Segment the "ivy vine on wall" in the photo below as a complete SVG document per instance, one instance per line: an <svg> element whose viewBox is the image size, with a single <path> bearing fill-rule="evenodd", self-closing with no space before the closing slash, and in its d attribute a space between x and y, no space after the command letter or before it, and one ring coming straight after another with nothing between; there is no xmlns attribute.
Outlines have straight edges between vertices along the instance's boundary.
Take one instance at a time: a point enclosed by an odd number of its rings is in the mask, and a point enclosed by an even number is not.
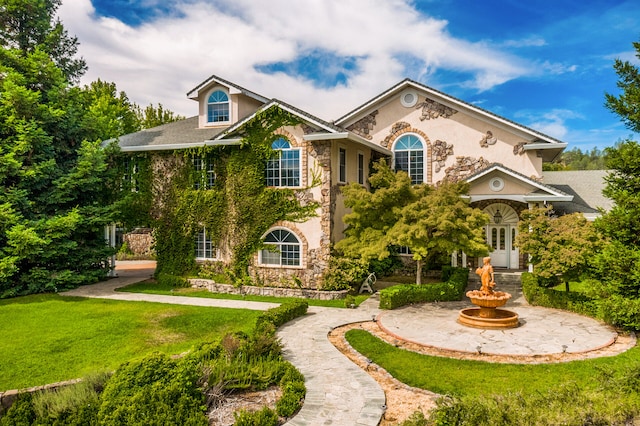
<svg viewBox="0 0 640 426"><path fill-rule="evenodd" d="M255 253L263 247L262 236L278 221L302 222L315 215L319 204L315 202L300 203L295 193L309 189L270 188L265 185L265 168L268 160L277 154L270 146L278 136L275 131L286 126L295 126L302 123L299 118L275 106L258 113L239 130L228 136L241 138L240 145L210 146L192 148L169 154L156 155L148 166L154 178L150 188L153 200L149 209L154 234L157 263L156 273L167 273L177 275L193 273L196 269L194 245L195 234L204 227L208 236L216 247L230 254L227 271L238 283L248 278L248 267ZM208 167L202 167L196 172L193 167L193 158L203 158L213 163L215 181L205 189L196 183L207 182Z"/></svg>

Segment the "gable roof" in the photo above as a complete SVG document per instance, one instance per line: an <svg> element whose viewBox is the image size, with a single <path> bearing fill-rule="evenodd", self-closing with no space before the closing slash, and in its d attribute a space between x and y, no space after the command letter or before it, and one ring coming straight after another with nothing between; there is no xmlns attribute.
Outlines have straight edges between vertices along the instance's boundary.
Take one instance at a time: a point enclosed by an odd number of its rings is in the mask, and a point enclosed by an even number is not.
<svg viewBox="0 0 640 426"><path fill-rule="evenodd" d="M544 181L547 185L561 190L574 196L572 202L557 202L552 205L557 214L569 214L577 212L583 213L587 219L592 219L600 215L600 208L606 211L610 210L613 206L613 201L602 194L605 184L605 178L610 172L606 170L582 170L578 171L543 171L543 177Z"/></svg>
<svg viewBox="0 0 640 426"><path fill-rule="evenodd" d="M471 184L475 181L495 171L507 175L516 180L534 188L529 194L501 196L497 193L482 195L471 195L471 201L479 201L487 199L510 199L522 202L557 202L562 201L569 202L573 200L573 195L567 193L557 188L539 182L509 168L499 163L493 163L488 166L466 177L464 180Z"/></svg>
<svg viewBox="0 0 640 426"><path fill-rule="evenodd" d="M187 93L187 97L191 99L197 99L198 93L199 90L211 85L214 83L224 86L228 88L231 94L243 94L261 102L266 103L270 99L265 97L227 80L221 78L215 75L212 75Z"/></svg>
<svg viewBox="0 0 640 426"><path fill-rule="evenodd" d="M496 126L505 128L509 131L519 133L524 137L526 136L531 142L523 146L525 150L552 150L557 152L550 152L545 159L550 161L564 149L568 144L557 139L542 133L489 111L454 97L430 87L407 78L336 120L335 123L340 126L346 126L348 122L363 114L375 105L395 95L408 88L412 88L426 93L431 97L448 106L468 111L472 115L484 121L490 121Z"/></svg>

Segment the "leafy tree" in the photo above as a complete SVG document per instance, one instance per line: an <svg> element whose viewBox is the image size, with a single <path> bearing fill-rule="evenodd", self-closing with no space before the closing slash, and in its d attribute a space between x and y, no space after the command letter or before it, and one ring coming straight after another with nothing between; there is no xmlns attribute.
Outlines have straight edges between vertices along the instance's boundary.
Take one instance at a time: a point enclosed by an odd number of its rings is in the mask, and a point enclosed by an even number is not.
<svg viewBox="0 0 640 426"><path fill-rule="evenodd" d="M336 248L342 251L348 256L382 260L390 255L389 246L408 246L417 264L416 283L421 284L422 267L423 262L436 255L461 250L472 255L481 255L487 253L482 227L488 223L488 217L479 210L469 206L468 200L462 197L468 190L468 185L460 184L443 183L436 188L425 184L413 186L407 173L392 171L383 160L374 165L374 172L370 178L371 193L360 185L354 183L344 188L345 205L353 210L343 218L348 225L345 238L336 244Z"/></svg>
<svg viewBox="0 0 640 426"><path fill-rule="evenodd" d="M534 265L534 274L540 278L539 282L555 285L558 277L562 278L568 292L570 281L578 279L590 269L595 252L601 247L601 239L592 223L587 221L582 214L574 214L557 217L550 217L550 208L535 208L523 212L519 226L519 233L515 241L521 250L529 254L531 261Z"/></svg>
<svg viewBox="0 0 640 426"><path fill-rule="evenodd" d="M628 61L623 61L617 58L614 64L614 68L619 78L617 85L623 92L618 96L608 93L605 95L606 101L605 106L621 118L624 124L630 129L635 132L640 132L640 72L639 68ZM636 52L636 57L640 60L640 42L634 42L633 45Z"/></svg>
<svg viewBox="0 0 640 426"><path fill-rule="evenodd" d="M143 129L155 127L164 124L184 119L184 117L164 108L162 104L159 102L156 108L152 103L143 109L136 105L134 109L140 126Z"/></svg>
<svg viewBox="0 0 640 426"><path fill-rule="evenodd" d="M110 139L121 135L138 131L141 127L140 121L137 115L137 105L130 102L125 92L118 92L115 83L105 82L99 79L84 87L83 93L89 106L84 117L85 124L88 130L93 132L93 139Z"/></svg>
<svg viewBox="0 0 640 426"><path fill-rule="evenodd" d="M563 152L558 159L551 163L543 163L543 170L553 171L576 170L600 170L605 168L605 160L606 156L604 152L595 147L590 151L583 152L580 148L575 148Z"/></svg>

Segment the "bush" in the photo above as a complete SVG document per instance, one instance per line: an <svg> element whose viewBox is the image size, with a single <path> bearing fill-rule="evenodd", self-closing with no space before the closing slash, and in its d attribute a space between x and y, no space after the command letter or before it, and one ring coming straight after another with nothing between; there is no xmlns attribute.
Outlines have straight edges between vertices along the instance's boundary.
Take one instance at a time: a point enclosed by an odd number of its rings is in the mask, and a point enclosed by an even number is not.
<svg viewBox="0 0 640 426"><path fill-rule="evenodd" d="M272 410L265 406L262 410L253 412L242 410L234 414L235 420L234 426L278 426L278 415Z"/></svg>
<svg viewBox="0 0 640 426"><path fill-rule="evenodd" d="M18 395L16 402L9 408L3 417L0 417L0 426L29 426L34 424L36 419L36 414L32 402L33 398L31 393L23 393Z"/></svg>
<svg viewBox="0 0 640 426"><path fill-rule="evenodd" d="M382 309L394 309L408 304L429 302L461 300L467 285L468 277L468 269L464 268L454 268L446 274L450 277L447 282L434 284L421 284L399 285L387 288L380 291L380 303L379 307Z"/></svg>
<svg viewBox="0 0 640 426"><path fill-rule="evenodd" d="M329 265L323 277L322 284L322 290L329 291L348 290L358 287L362 281L366 278L369 273L367 262L363 260L336 256L332 256L329 261Z"/></svg>
<svg viewBox="0 0 640 426"><path fill-rule="evenodd" d="M263 327L265 323L270 323L276 328L298 317L306 314L308 307L308 301L301 299L299 300L294 300L286 302L275 308L272 308L261 314L256 320L256 331Z"/></svg>
<svg viewBox="0 0 640 426"><path fill-rule="evenodd" d="M299 410L306 393L306 388L304 382L304 376L289 363L288 367L280 381L280 388L282 389L283 393L276 405L276 410L279 415L286 418L290 417Z"/></svg>
<svg viewBox="0 0 640 426"><path fill-rule="evenodd" d="M166 273L159 273L157 276L157 280L160 285L173 288L185 288L190 287L190 283L183 277Z"/></svg>
<svg viewBox="0 0 640 426"><path fill-rule="evenodd" d="M521 278L523 293L527 301L532 305L561 309L593 317L598 317L598 302L585 295L584 293L559 291L552 289L543 287L539 285L537 276L527 272L522 274Z"/></svg>
<svg viewBox="0 0 640 426"><path fill-rule="evenodd" d="M204 411L204 396L197 385L200 375L196 363L171 360L165 355L156 353L137 361L129 362L120 366L106 385L101 397L102 401L98 414L98 419L100 424L157 425L177 424L184 425L208 425L207 418Z"/></svg>
<svg viewBox="0 0 640 426"><path fill-rule="evenodd" d="M623 297L619 295L613 295L608 298L599 300L599 314L602 319L609 324L629 330L640 331L640 299L632 299Z"/></svg>

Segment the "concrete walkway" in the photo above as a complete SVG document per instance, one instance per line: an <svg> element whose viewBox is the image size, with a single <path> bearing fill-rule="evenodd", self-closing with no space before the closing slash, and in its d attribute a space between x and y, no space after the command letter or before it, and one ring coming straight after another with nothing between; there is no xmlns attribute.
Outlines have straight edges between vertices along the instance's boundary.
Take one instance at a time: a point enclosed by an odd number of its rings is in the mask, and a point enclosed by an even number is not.
<svg viewBox="0 0 640 426"><path fill-rule="evenodd" d="M329 342L327 335L331 329L343 324L368 320L380 313L374 300L356 310L310 307L306 316L297 319L280 328L278 335L284 345L284 356L304 375L307 392L304 405L299 413L286 424L291 426L340 425L360 425L377 426L384 413L385 395L378 383L365 372L346 358ZM270 303L188 297L116 292L115 289L151 278L155 265L149 262L122 262L117 269L118 277L97 284L80 287L60 294L64 296L73 296L128 301L135 301L257 310L265 310L280 305Z"/></svg>
<svg viewBox="0 0 640 426"><path fill-rule="evenodd" d="M549 354L587 352L612 344L618 335L612 328L592 319L563 311L528 306L518 286L505 286L502 290L512 293L513 297L505 307L519 313L522 326L509 330L482 330L461 326L456 321L460 308L471 307L470 302L453 302L413 305L382 313L377 307L377 297L371 297L356 309L345 309L310 307L307 315L290 322L278 330L278 337L282 340L285 358L298 368L305 377L307 393L302 410L286 424L293 426L340 425L378 425L384 413L385 394L375 380L340 353L329 341L327 335L333 328L346 324L371 320L375 316L381 329L401 340L422 345L462 352L477 352L479 346L483 354L514 355L535 358ZM114 292L117 288L149 278L153 272L154 264L139 262L123 262L118 270L119 277L102 283L78 288L61 294L67 296L94 297L121 300L260 310L265 310L279 305L269 303ZM633 339L622 351L636 343Z"/></svg>

